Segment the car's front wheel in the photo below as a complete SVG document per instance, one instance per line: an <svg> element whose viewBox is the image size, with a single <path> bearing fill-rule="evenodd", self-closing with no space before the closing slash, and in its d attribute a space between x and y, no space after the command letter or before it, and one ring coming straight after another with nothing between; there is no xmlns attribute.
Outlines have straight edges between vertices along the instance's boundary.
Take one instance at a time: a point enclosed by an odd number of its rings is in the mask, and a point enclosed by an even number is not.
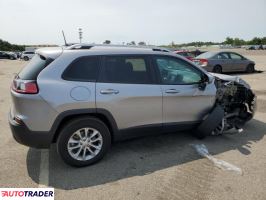
<svg viewBox="0 0 266 200"><path fill-rule="evenodd" d="M253 73L255 71L254 66L255 65L249 64L246 69L246 73Z"/></svg>
<svg viewBox="0 0 266 200"><path fill-rule="evenodd" d="M111 144L111 136L109 131L106 125L100 120L96 118L90 117L83 117L71 121L64 126L61 131L57 143L57 148L58 152L64 161L68 164L79 167L87 166L95 163L101 159L107 152Z"/></svg>

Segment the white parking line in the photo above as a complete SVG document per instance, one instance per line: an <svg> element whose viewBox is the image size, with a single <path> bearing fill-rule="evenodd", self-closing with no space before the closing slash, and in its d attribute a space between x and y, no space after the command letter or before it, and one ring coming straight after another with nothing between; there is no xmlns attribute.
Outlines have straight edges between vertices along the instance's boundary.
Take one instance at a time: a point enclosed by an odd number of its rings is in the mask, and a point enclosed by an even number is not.
<svg viewBox="0 0 266 200"><path fill-rule="evenodd" d="M42 149L41 152L40 162L39 179L39 187L41 188L45 187L49 187L49 149Z"/></svg>

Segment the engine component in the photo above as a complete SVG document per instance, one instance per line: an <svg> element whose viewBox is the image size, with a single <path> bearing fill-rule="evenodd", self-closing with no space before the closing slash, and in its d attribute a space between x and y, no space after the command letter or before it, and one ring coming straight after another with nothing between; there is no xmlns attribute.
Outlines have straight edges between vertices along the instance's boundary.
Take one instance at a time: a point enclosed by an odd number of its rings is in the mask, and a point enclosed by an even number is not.
<svg viewBox="0 0 266 200"><path fill-rule="evenodd" d="M237 129L238 131L241 130L245 123L250 120L253 116L256 108L256 97L250 88L240 82L234 81L227 81L216 78L215 82L217 90L216 95L216 102L213 109L199 126L197 130L197 137L202 138L207 135L219 135L233 128Z"/></svg>

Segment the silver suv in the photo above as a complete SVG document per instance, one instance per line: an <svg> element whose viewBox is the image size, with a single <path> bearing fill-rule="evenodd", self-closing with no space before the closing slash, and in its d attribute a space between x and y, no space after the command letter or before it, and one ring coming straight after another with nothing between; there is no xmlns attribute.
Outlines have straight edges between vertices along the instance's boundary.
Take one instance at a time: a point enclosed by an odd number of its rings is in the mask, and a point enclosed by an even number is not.
<svg viewBox="0 0 266 200"><path fill-rule="evenodd" d="M182 57L159 48L147 48L91 45L79 44L64 49L60 48L54 48L40 49L26 67L22 69L14 79L11 90L13 104L10 111L9 122L14 137L17 142L31 147L42 148L48 148L53 143L57 144L58 153L66 163L76 166L85 166L99 161L107 152L112 142L123 139L154 133L190 130L198 137L202 138L207 135L219 135L232 128L241 129L245 123L253 117L256 103L255 96L247 83L237 77L209 73Z"/></svg>

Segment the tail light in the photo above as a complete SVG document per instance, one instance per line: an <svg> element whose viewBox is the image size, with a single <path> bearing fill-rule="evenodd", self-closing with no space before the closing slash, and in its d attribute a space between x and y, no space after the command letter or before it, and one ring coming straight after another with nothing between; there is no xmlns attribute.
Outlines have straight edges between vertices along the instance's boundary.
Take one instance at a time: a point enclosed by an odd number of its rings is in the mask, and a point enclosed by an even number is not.
<svg viewBox="0 0 266 200"><path fill-rule="evenodd" d="M199 62L200 66L204 67L208 65L208 60L206 59L200 59Z"/></svg>
<svg viewBox="0 0 266 200"><path fill-rule="evenodd" d="M202 67L206 67L208 64L208 60L206 59L193 59L192 58L193 62Z"/></svg>
<svg viewBox="0 0 266 200"><path fill-rule="evenodd" d="M27 80L23 80L16 78L13 81L12 86L12 90L18 93L27 94L37 94L38 92L38 87L36 81Z"/></svg>
<svg viewBox="0 0 266 200"><path fill-rule="evenodd" d="M193 61L193 57L189 56L185 58L189 59L187 60Z"/></svg>

